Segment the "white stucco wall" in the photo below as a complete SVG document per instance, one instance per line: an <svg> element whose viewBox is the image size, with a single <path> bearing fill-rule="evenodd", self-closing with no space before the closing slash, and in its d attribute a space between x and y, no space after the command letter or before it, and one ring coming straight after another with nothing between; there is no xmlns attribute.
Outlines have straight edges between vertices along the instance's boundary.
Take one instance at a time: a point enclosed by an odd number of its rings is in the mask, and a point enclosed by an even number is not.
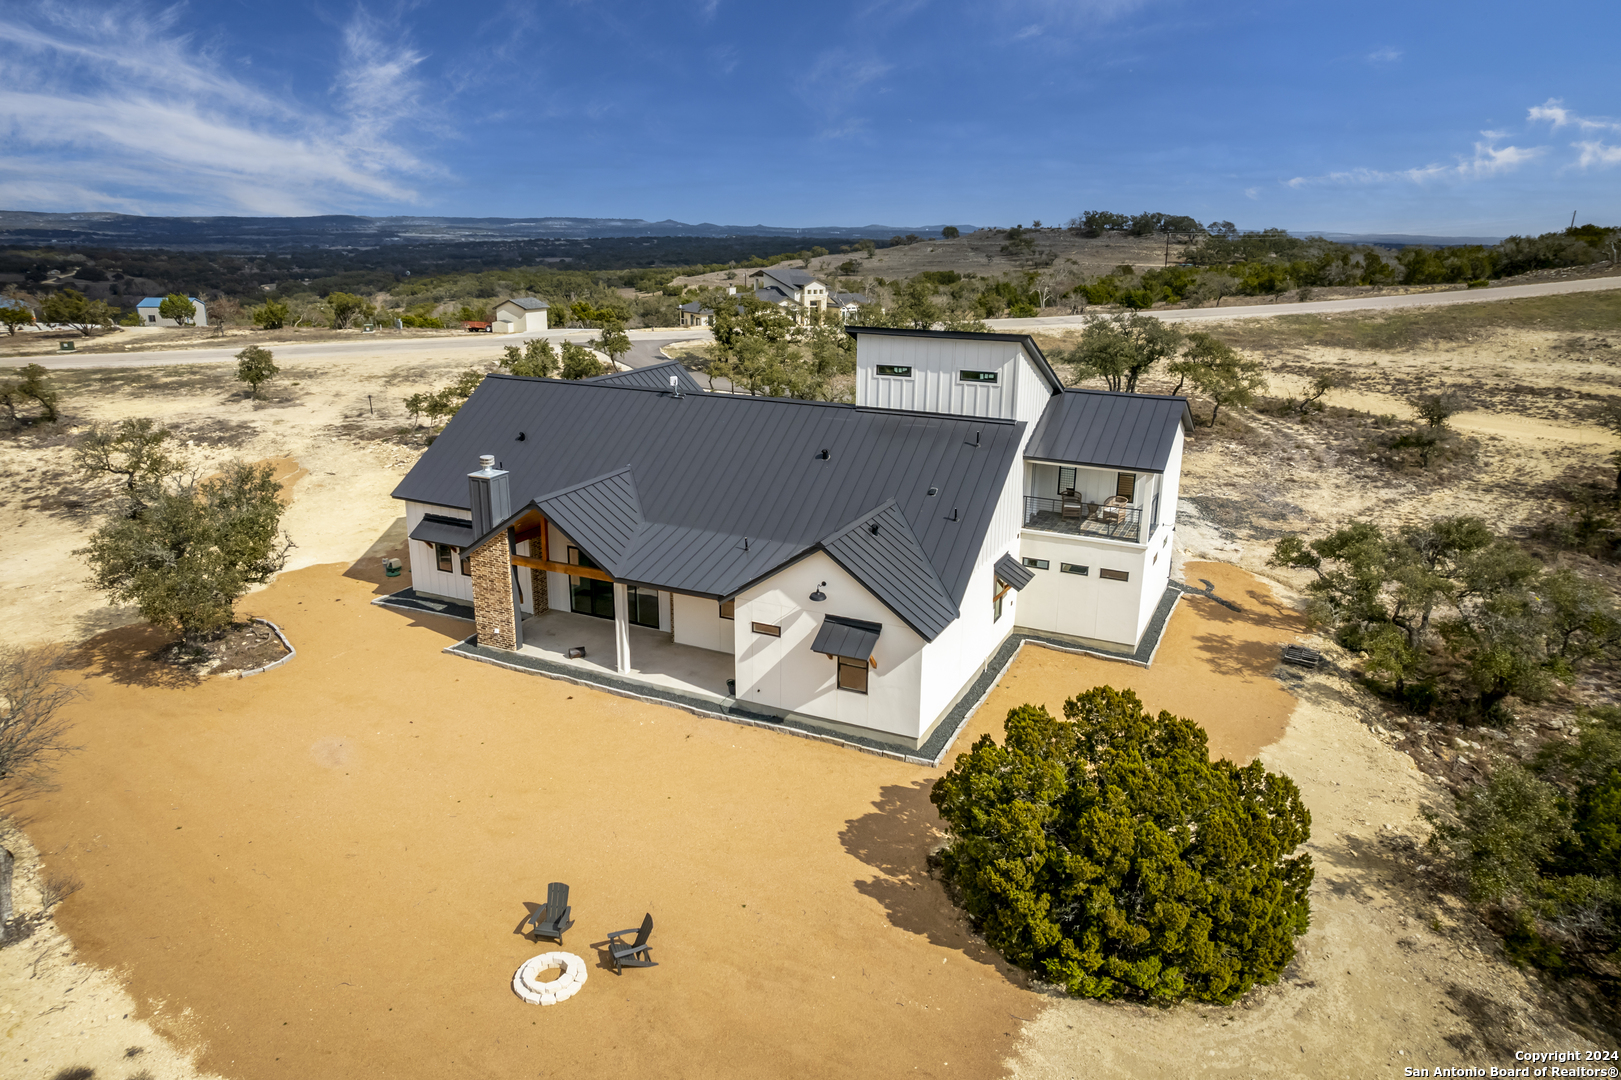
<svg viewBox="0 0 1621 1080"><path fill-rule="evenodd" d="M1135 646L1140 632L1147 556L1140 546L1112 543L1026 530L1021 537L1020 556L1048 560L1048 570L1032 569L1035 578L1023 592L1020 599L1020 625L1029 628ZM1103 579L1099 572L1103 568L1126 571L1131 577L1125 582ZM1086 576L1062 572L1064 562L1089 567ZM1154 595L1154 604L1165 586L1162 581ZM1161 554L1160 563L1166 563L1168 556Z"/></svg>
<svg viewBox="0 0 1621 1080"><path fill-rule="evenodd" d="M735 646L735 639L733 621L720 618L718 602L707 598L676 594L672 598L674 613L674 643L733 654Z"/></svg>
<svg viewBox="0 0 1621 1080"><path fill-rule="evenodd" d="M738 699L916 740L921 730L920 702L924 640L824 553L815 553L738 596L733 634ZM837 689L837 661L810 649L826 614L877 622L882 626L869 675L869 691L866 695ZM757 621L781 626L780 638L754 633L751 624ZM819 586L828 599L816 603L807 599Z"/></svg>

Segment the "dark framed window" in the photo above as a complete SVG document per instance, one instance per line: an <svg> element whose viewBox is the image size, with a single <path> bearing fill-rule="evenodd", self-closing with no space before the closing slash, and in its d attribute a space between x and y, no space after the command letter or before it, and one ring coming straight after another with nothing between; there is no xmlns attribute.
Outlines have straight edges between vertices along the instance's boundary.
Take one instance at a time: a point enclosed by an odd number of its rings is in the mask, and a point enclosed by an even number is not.
<svg viewBox="0 0 1621 1080"><path fill-rule="evenodd" d="M1100 569L1100 578L1118 581L1129 581L1129 572L1120 570L1108 569Z"/></svg>
<svg viewBox="0 0 1621 1080"><path fill-rule="evenodd" d="M959 375L959 380L964 382L993 384L998 382L998 373L994 371L978 371L960 370Z"/></svg>
<svg viewBox="0 0 1621 1080"><path fill-rule="evenodd" d="M1035 569L1044 570L1050 569L1050 560L1038 559L1030 557L1023 557L1021 561L1024 566Z"/></svg>
<svg viewBox="0 0 1621 1080"><path fill-rule="evenodd" d="M876 373L881 376L908 378L912 377L913 368L909 366L885 365L876 365Z"/></svg>
<svg viewBox="0 0 1621 1080"><path fill-rule="evenodd" d="M1083 576L1089 576L1089 566L1066 563L1061 563L1061 572Z"/></svg>
<svg viewBox="0 0 1621 1080"><path fill-rule="evenodd" d="M442 572L449 573L455 573L455 554L456 550L453 546L445 544L434 544L436 556L437 569Z"/></svg>
<svg viewBox="0 0 1621 1080"><path fill-rule="evenodd" d="M459 549L453 549L457 554L457 561L459 565L460 575L469 577L472 577L471 556Z"/></svg>
<svg viewBox="0 0 1621 1080"><path fill-rule="evenodd" d="M1077 469L1073 468L1060 467L1058 471L1059 477L1057 490L1060 494L1075 490Z"/></svg>
<svg viewBox="0 0 1621 1080"><path fill-rule="evenodd" d="M728 620L735 620L735 599L722 601L719 604L719 617Z"/></svg>
<svg viewBox="0 0 1621 1080"><path fill-rule="evenodd" d="M1124 497L1129 501L1133 499L1135 494L1135 488L1136 474L1123 472L1117 474L1117 487L1116 494Z"/></svg>
<svg viewBox="0 0 1621 1080"><path fill-rule="evenodd" d="M838 680L837 684L839 689L864 694L868 693L869 665L865 661L838 656Z"/></svg>
<svg viewBox="0 0 1621 1080"><path fill-rule="evenodd" d="M751 623L752 631L758 634L775 637L781 637L781 627L773 624L755 621Z"/></svg>

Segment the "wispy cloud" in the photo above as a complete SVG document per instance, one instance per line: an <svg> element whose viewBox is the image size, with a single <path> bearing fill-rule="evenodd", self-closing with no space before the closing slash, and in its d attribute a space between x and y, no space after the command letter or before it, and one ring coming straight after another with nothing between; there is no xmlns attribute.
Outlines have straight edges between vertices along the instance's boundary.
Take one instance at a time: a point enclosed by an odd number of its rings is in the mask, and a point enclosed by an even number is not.
<svg viewBox="0 0 1621 1080"><path fill-rule="evenodd" d="M1603 132L1621 132L1621 123L1606 117L1586 117L1578 115L1565 107L1562 99L1550 98L1544 104L1528 109L1528 119L1532 122L1547 122L1554 131L1571 126L1584 133ZM1569 167L1579 170L1621 164L1621 146L1612 146L1599 139L1586 139L1573 142L1569 145L1579 152L1577 158Z"/></svg>
<svg viewBox="0 0 1621 1080"><path fill-rule="evenodd" d="M1389 46L1385 46L1368 53L1364 58L1368 63L1383 64L1393 63L1401 59L1403 55L1401 51Z"/></svg>
<svg viewBox="0 0 1621 1080"><path fill-rule="evenodd" d="M186 27L195 20L179 7L118 9L40 3L15 9L0 25L0 130L9 148L0 175L0 205L56 210L113 209L128 212L294 214L349 208L375 200L415 201L411 180L431 171L389 137L406 115L418 115L421 93L414 74L423 57L361 8L342 29L342 59L326 108L232 75Z"/></svg>
<svg viewBox="0 0 1621 1080"><path fill-rule="evenodd" d="M1398 170L1359 168L1314 176L1298 176L1283 182L1286 186L1297 189L1318 185L1354 185L1399 182L1423 183L1433 181L1482 179L1513 170L1544 155L1547 147L1496 146L1496 142L1507 136L1503 132L1484 131L1482 141L1475 142L1472 157L1461 157L1452 165L1434 164Z"/></svg>

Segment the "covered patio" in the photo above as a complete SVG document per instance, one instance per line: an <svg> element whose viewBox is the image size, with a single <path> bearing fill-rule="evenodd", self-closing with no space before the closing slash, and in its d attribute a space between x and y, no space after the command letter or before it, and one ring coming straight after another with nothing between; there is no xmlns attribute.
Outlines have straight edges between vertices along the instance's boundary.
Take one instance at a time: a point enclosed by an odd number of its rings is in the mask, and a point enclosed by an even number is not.
<svg viewBox="0 0 1621 1080"><path fill-rule="evenodd" d="M671 633L631 624L618 627L628 634L628 664L621 669L616 665L616 621L563 611L552 610L523 620L523 645L518 652L595 675L612 674L721 703L729 698L726 681L734 677L735 667L732 655L675 643ZM568 657L569 650L584 647L584 657Z"/></svg>

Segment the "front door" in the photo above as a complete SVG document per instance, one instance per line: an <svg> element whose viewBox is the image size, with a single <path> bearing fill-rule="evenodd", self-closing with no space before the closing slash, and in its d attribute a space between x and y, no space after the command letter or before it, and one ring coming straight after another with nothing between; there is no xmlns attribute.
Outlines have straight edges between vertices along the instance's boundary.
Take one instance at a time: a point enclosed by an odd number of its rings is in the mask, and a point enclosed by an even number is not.
<svg viewBox="0 0 1621 1080"><path fill-rule="evenodd" d="M614 619L613 583L593 578L570 577L570 610L575 613L608 619ZM587 555L570 546L568 550L568 560L571 564L599 570L598 565Z"/></svg>

